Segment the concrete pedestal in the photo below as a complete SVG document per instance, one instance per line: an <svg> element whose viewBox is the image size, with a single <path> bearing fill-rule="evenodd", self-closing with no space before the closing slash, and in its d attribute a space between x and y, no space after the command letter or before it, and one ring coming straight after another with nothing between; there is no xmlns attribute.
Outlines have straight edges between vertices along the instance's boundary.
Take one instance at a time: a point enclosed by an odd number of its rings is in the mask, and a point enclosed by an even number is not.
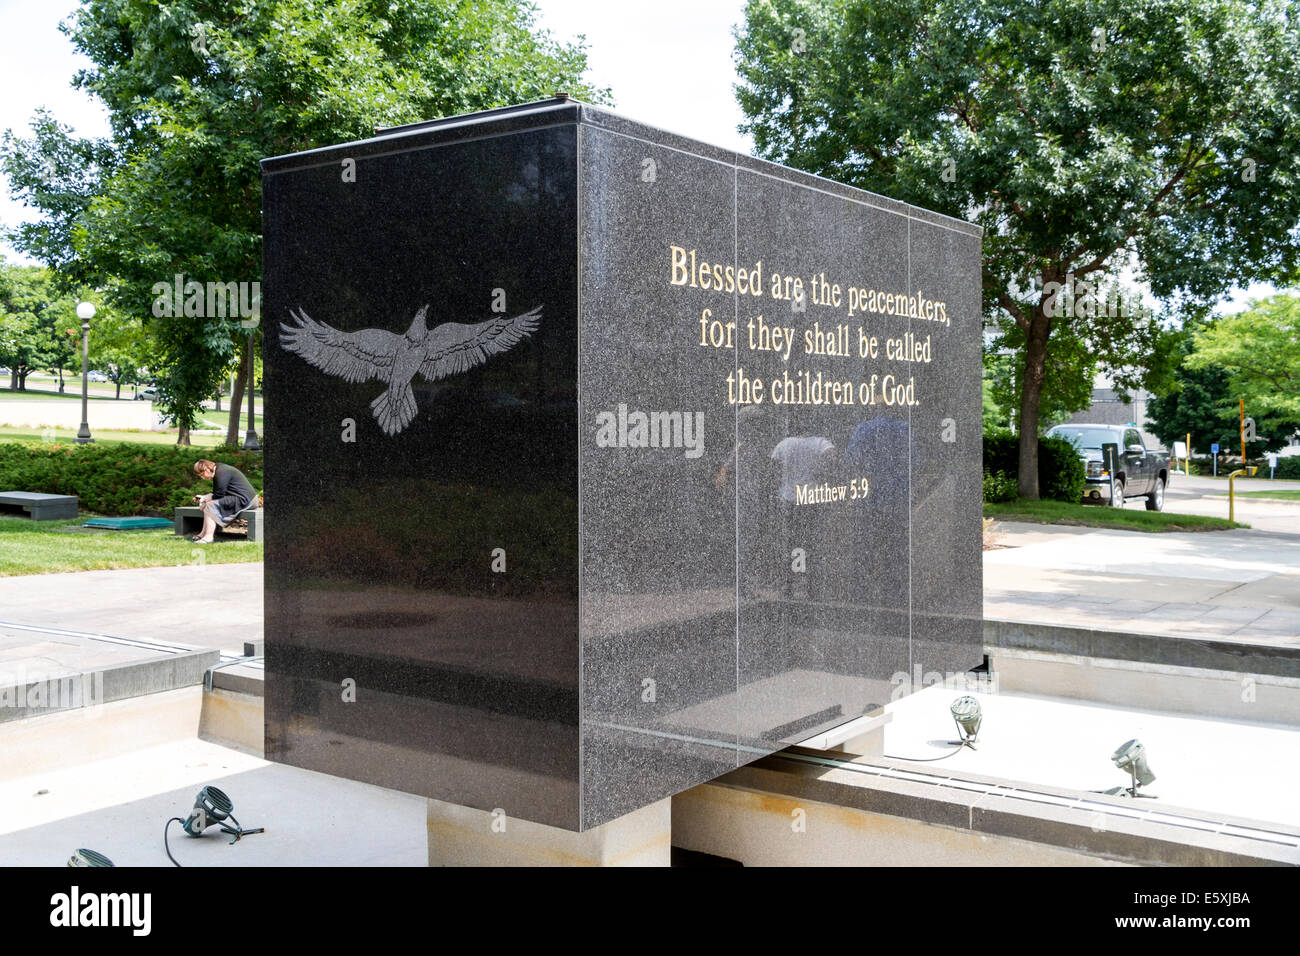
<svg viewBox="0 0 1300 956"><path fill-rule="evenodd" d="M58 495L17 491L0 492L0 513L13 513L36 521L74 519L78 517L78 498L74 495Z"/></svg>
<svg viewBox="0 0 1300 956"><path fill-rule="evenodd" d="M429 798L427 822L429 866L670 866L672 799L663 800L581 833L509 817L505 810L483 811Z"/></svg>
<svg viewBox="0 0 1300 956"><path fill-rule="evenodd" d="M179 535L195 535L201 530L203 521L202 508L193 506L179 506L174 508L174 534ZM247 521L247 540L252 541L263 541L265 536L264 529L264 509L258 508L241 512L239 516ZM223 529L218 528L216 533L222 533Z"/></svg>

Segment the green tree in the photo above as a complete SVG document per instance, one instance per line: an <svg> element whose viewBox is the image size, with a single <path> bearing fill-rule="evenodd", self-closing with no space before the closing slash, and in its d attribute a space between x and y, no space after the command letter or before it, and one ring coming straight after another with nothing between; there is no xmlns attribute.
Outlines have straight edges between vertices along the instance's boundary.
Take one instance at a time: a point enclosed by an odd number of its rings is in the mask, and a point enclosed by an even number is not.
<svg viewBox="0 0 1300 956"><path fill-rule="evenodd" d="M1038 498L1037 440L1045 395L1058 394L1077 406L1095 369L1107 370L1122 390L1141 384L1159 391L1158 375L1167 374L1169 343L1160 323L1126 310L1064 309L1059 287L1115 284L1130 271L1159 300L1194 308L1212 301L1234 283L1293 273L1300 255L1293 231L1300 218L1300 31L1295 7L1279 0L750 0L737 40L738 98L761 156L972 221L984 227L984 313L1000 342L1023 350L1019 376L1019 491L1026 498ZM1096 298L1083 289L1074 305Z"/></svg>
<svg viewBox="0 0 1300 956"><path fill-rule="evenodd" d="M986 367L984 377L982 381L982 410L983 432L984 436L1009 434L1009 430L1006 411L997 401L994 394L994 381Z"/></svg>
<svg viewBox="0 0 1300 956"><path fill-rule="evenodd" d="M1232 454L1239 446L1240 435L1239 398L1244 397L1233 386L1229 372L1216 364L1184 362L1174 375L1174 386L1167 393L1149 400L1147 410L1150 431L1167 444L1184 440L1190 434L1192 449L1204 453L1215 443L1219 443L1224 454ZM1300 414L1287 414L1256 407L1248 397L1248 410L1256 420L1256 430L1260 440L1247 449L1256 453L1276 450L1288 444L1291 436L1300 428ZM1180 354L1187 360L1194 354L1194 346L1206 330L1226 320L1220 319L1216 322L1190 324L1180 347Z"/></svg>
<svg viewBox="0 0 1300 956"><path fill-rule="evenodd" d="M80 322L75 315L75 299L71 300L73 310L70 314L58 316L49 339L49 347L44 368L57 376L59 394L65 391L65 373L77 370L79 366L79 354L81 341Z"/></svg>
<svg viewBox="0 0 1300 956"><path fill-rule="evenodd" d="M78 139L70 127L60 123L46 110L40 108L31 122L31 136L25 139L15 136L12 130L6 131L0 141L0 168L9 179L11 194L43 212L39 220L22 224L4 233L15 247L48 267L59 284L70 291L91 283L90 263L79 257L73 239L73 232L97 191L100 172L112 164L111 144L101 141Z"/></svg>
<svg viewBox="0 0 1300 956"><path fill-rule="evenodd" d="M187 441L201 405L237 358L248 331L237 317L172 317L153 315L155 283L170 283L176 274L201 282L260 282L261 269L261 158L373 135L376 127L539 99L561 89L600 102L609 96L580 82L586 63L584 47L559 44L536 28L534 8L519 0L190 0L161 4L148 0L88 0L62 27L94 66L78 74L74 84L100 98L109 109L112 136L108 143L80 145L55 124L35 125L31 138L8 138L2 155L19 197L42 208L44 231L18 229L13 244L51 264L84 263L98 285L108 284L116 305L127 314L150 315L147 328L158 369L159 402ZM63 157L77 173L55 178L56 157ZM231 427L237 428L240 404L233 405Z"/></svg>
<svg viewBox="0 0 1300 956"><path fill-rule="evenodd" d="M75 298L64 291L52 272L41 266L0 265L0 364L10 368L10 389L24 392L28 375L34 370L53 369L70 366L69 356L74 348L70 334L80 327L75 315Z"/></svg>
<svg viewBox="0 0 1300 956"><path fill-rule="evenodd" d="M1245 311L1224 317L1196 331L1193 348L1186 363L1192 369L1223 371L1233 396L1245 399L1248 412L1259 421L1260 413L1272 413L1300 421L1300 298L1290 294L1279 294L1253 304Z"/></svg>
<svg viewBox="0 0 1300 956"><path fill-rule="evenodd" d="M27 304L22 273L14 273L15 267L0 260L0 364L8 369L10 377L9 388L15 391L25 389L25 378L34 363L39 363L39 356L35 354L33 333L35 326L35 318Z"/></svg>
<svg viewBox="0 0 1300 956"><path fill-rule="evenodd" d="M90 367L105 372L109 380L115 384L115 397L120 399L122 386L136 384L141 380L140 370L149 364L148 350L149 344L140 318L123 314L112 306L104 304L96 297L97 314L93 320L90 338Z"/></svg>

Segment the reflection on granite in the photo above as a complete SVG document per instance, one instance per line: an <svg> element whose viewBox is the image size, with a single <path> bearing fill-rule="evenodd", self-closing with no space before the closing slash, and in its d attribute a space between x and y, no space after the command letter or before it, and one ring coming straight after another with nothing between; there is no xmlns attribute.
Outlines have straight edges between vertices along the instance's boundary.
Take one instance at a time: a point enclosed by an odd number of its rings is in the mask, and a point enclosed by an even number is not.
<svg viewBox="0 0 1300 956"><path fill-rule="evenodd" d="M982 357L979 337L951 335L917 369L918 387L939 400L912 411L910 513L913 672L948 674L961 673L970 666L972 650L982 646L982 539L971 531L982 515L982 406L964 399L972 368L980 368ZM980 273L979 247L951 230L926 222L913 222L910 233L912 275L926 275L936 297L954 303L960 314L977 314L980 308L980 289L962 278Z"/></svg>
<svg viewBox="0 0 1300 956"><path fill-rule="evenodd" d="M267 545L267 755L272 759L571 829L588 829L886 704L914 669L962 671L980 663L980 298L978 230L886 199L664 133L571 101L559 100L455 122L419 124L356 143L265 161L267 503L277 534ZM949 322L923 321L903 310L831 304L831 282L947 302ZM885 359L887 339L911 348L925 342L925 359ZM882 349L866 359L857 352L860 329ZM835 388L836 402L814 403L813 395ZM885 401L888 374L901 391Z"/></svg>

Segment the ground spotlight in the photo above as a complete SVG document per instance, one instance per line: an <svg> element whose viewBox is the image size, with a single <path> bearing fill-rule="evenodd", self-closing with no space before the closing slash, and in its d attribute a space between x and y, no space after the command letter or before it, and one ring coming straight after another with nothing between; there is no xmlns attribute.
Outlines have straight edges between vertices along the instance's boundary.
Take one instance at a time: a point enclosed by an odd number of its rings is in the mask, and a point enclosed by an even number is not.
<svg viewBox="0 0 1300 956"><path fill-rule="evenodd" d="M176 817L170 818L164 828L164 845L168 856L175 866L181 866L170 853L167 836L171 822L179 822L186 833L192 837L200 837L206 828L217 824L222 832L232 835L231 846L245 835L264 832L264 828L243 828L233 814L233 803L227 795L217 787L209 785L202 788L196 797L190 814L186 818Z"/></svg>
<svg viewBox="0 0 1300 956"><path fill-rule="evenodd" d="M210 825L222 823L229 818L233 809L233 803L223 791L213 786L204 786L196 797L191 813L183 822L183 827L187 834L197 838Z"/></svg>
<svg viewBox="0 0 1300 956"><path fill-rule="evenodd" d="M1136 739L1132 739L1120 746L1110 757L1117 768L1130 774L1131 786L1124 791L1131 797L1150 797L1150 794L1139 794L1138 789L1155 781L1156 777L1148 765L1144 746Z"/></svg>
<svg viewBox="0 0 1300 956"><path fill-rule="evenodd" d="M959 730L959 740L955 743L975 749L974 745L978 738L978 734L982 721L982 710L979 702L974 696L962 696L954 701L950 708L950 712Z"/></svg>
<svg viewBox="0 0 1300 956"><path fill-rule="evenodd" d="M110 859L96 851L84 848L78 848L65 864L69 867L114 867L115 865Z"/></svg>

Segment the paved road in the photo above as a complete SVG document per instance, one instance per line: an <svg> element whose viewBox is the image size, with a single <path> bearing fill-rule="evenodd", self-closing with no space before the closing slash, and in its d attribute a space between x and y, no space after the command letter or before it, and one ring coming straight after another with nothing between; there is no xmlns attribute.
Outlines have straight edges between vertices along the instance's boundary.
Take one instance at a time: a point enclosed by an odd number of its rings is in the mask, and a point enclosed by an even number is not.
<svg viewBox="0 0 1300 956"><path fill-rule="evenodd" d="M997 549L984 552L984 610L986 618L1190 637L1207 637L1265 644L1300 644L1300 535L1252 530L1190 533L1156 533L1001 522L995 526Z"/></svg>
<svg viewBox="0 0 1300 956"><path fill-rule="evenodd" d="M1228 517L1228 483L1226 479L1175 475L1167 489L1165 512L1224 517ZM1300 535L1300 501L1273 501L1256 498L1237 498L1235 510L1236 520L1246 523L1256 530ZM1235 482L1236 491L1243 492L1288 490L1300 490L1300 481L1291 481L1242 478ZM1125 506L1131 509L1145 507L1141 501L1131 500Z"/></svg>
<svg viewBox="0 0 1300 956"><path fill-rule="evenodd" d="M1236 518L1252 528L1234 532L1154 533L1001 522L996 525L997 549L984 552L985 618L1195 637L1200 636L1269 644L1300 644L1300 501L1237 498ZM1228 517L1227 479L1176 475L1167 490L1165 512ZM1237 491L1272 491L1300 488L1300 481L1257 479L1238 479ZM1130 500L1127 509L1143 509L1142 501Z"/></svg>
<svg viewBox="0 0 1300 956"><path fill-rule="evenodd" d="M8 391L10 377L6 374L0 376L0 400L41 400L48 393L57 393L58 381L56 377L33 373L29 375L26 383L30 393ZM90 382L87 395L92 399L118 399L124 401L133 400L134 392L131 385L123 385L119 399L117 387L114 383ZM65 390L61 400L79 400L81 393L80 376L65 377ZM201 403L203 408L215 414L229 415L229 395L223 396L222 409L218 414L215 409L215 403L210 399ZM254 404L255 415L259 416L263 414L262 398L256 396ZM247 393L240 403L246 414L247 406Z"/></svg>
<svg viewBox="0 0 1300 956"><path fill-rule="evenodd" d="M1057 623L1110 630L1218 637L1271 644L1300 642L1300 504L1241 499L1242 518L1255 527L1247 531L1165 534L1013 523L998 524L999 549L985 552L985 616L996 619ZM154 638L239 652L244 641L262 637L262 564L233 564L86 572L0 578L0 620L134 638ZM1226 515L1225 481L1178 477L1168 493L1167 512ZM1300 482L1243 481L1246 490L1300 486Z"/></svg>

